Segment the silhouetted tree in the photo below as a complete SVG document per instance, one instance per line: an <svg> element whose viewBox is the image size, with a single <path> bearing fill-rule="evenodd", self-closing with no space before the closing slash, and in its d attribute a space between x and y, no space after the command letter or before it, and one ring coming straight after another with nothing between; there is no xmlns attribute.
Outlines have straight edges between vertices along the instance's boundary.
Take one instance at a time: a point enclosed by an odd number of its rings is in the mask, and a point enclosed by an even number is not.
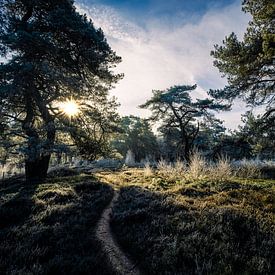
<svg viewBox="0 0 275 275"><path fill-rule="evenodd" d="M6 61L0 65L0 88L1 116L6 117L11 128L10 134L19 137L23 143L20 149L25 156L25 162L26 178L29 180L46 178L51 153L55 148L55 143L57 124L66 125L67 121L58 109L56 104L71 97L81 102L87 102L98 94L107 96L108 90L122 75L115 75L110 69L121 60L110 48L101 29L95 29L92 22L76 11L72 1L68 0L1 0L0 7L0 56L6 57ZM102 103L97 101L98 106Z"/></svg>
<svg viewBox="0 0 275 275"><path fill-rule="evenodd" d="M207 99L198 99L194 101L191 98L190 93L196 89L196 85L190 86L184 85L186 86L174 86L166 90L154 90L152 98L150 99L144 104L139 107L143 108L147 108L152 111L151 120L154 121L160 121L161 125L159 128L160 132L168 139L172 140L171 133L174 135L178 152L178 157L183 158L189 162L191 152L193 148L195 140L199 132L201 122L204 118L210 121L215 121L213 114L209 110L217 111L222 110L226 110L228 106L215 103L213 99L205 98Z"/></svg>
<svg viewBox="0 0 275 275"><path fill-rule="evenodd" d="M72 139L73 143L77 148L78 153L84 158L90 160L94 160L100 157L108 157L112 156L112 148L110 143L112 139L116 133L120 132L120 126L119 128L120 119L116 109L118 105L115 100L108 100L105 96L102 98L98 96L95 101L83 104L82 105L82 112L80 116L76 117L70 125L70 132Z"/></svg>
<svg viewBox="0 0 275 275"><path fill-rule="evenodd" d="M253 106L258 105L265 105L267 109L266 115L262 117L267 119L275 113L275 22L275 9L274 0L245 0L243 3L243 11L251 14L252 18L241 42L234 33L225 38L222 46L216 45L214 50L211 54L215 59L214 64L220 71L223 75L227 77L228 86L221 90L210 90L210 94L214 97L231 101L238 97L244 99L248 104Z"/></svg>
<svg viewBox="0 0 275 275"><path fill-rule="evenodd" d="M122 133L117 136L113 141L113 147L121 154L125 157L128 150L131 150L135 157L135 161L139 162L147 157L149 158L153 158L157 157L159 152L158 145L156 137L152 131L149 123L144 119L138 117L132 116L127 116L122 118L120 125Z"/></svg>

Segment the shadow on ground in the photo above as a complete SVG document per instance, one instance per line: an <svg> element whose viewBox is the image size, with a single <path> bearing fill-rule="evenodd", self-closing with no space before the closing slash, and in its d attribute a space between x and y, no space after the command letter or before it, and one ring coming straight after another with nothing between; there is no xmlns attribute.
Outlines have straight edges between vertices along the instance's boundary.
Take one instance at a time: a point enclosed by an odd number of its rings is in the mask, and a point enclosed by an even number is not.
<svg viewBox="0 0 275 275"><path fill-rule="evenodd" d="M101 245L95 237L96 224L103 210L110 201L113 195L113 190L109 185L99 182L90 176L77 176L57 179L51 179L47 182L37 185L27 185L22 181L6 184L0 186L0 269L0 274L113 274L112 268L101 249Z"/></svg>
<svg viewBox="0 0 275 275"><path fill-rule="evenodd" d="M205 186L195 186L178 188L173 191L158 192L135 186L129 186L121 189L120 196L114 206L114 213L112 218L111 227L124 250L129 252L133 259L137 261L144 274L274 274L275 231L274 226L274 190L251 186L243 186L237 183L223 183L215 187Z"/></svg>

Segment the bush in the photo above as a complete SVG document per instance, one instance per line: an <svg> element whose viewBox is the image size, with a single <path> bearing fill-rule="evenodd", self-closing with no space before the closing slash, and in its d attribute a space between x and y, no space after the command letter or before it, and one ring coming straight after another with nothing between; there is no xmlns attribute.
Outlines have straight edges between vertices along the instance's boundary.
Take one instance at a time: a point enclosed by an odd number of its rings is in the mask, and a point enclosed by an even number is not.
<svg viewBox="0 0 275 275"><path fill-rule="evenodd" d="M47 175L48 178L63 177L74 176L79 175L79 172L73 169L66 167L57 167L50 169Z"/></svg>
<svg viewBox="0 0 275 275"><path fill-rule="evenodd" d="M233 173L233 169L229 159L226 157L220 157L217 162L216 164L209 165L209 178L210 176L211 180L218 181L226 181L230 180L231 177L232 179Z"/></svg>
<svg viewBox="0 0 275 275"><path fill-rule="evenodd" d="M259 162L251 160L244 159L244 160L239 161L238 164L235 164L236 174L238 177L245 178L260 178L261 176L261 167Z"/></svg>

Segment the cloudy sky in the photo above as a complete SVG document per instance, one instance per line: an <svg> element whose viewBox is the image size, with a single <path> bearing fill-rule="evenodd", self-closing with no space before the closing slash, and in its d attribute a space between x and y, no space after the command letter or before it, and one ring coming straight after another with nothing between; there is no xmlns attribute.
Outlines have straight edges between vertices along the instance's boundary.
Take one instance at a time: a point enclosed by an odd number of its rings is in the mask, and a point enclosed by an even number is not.
<svg viewBox="0 0 275 275"><path fill-rule="evenodd" d="M115 0L76 0L77 7L81 13L85 13L91 18L96 26L102 28L112 49L116 51L118 55L122 57L122 63L117 67L117 71L125 74L124 79L119 82L111 93L116 96L121 104L119 111L123 115L132 115L148 116L148 111L139 109L138 106L150 98L153 89L166 89L173 85L184 84L199 84L195 97L203 97L208 89L222 88L226 82L221 76L217 69L212 66L213 60L210 54L214 44L221 44L222 40L233 31L241 38L247 26L249 17L241 11L241 0ZM240 122L241 115L244 111L244 104L237 103L231 112L219 115L225 122L225 126L235 129Z"/></svg>

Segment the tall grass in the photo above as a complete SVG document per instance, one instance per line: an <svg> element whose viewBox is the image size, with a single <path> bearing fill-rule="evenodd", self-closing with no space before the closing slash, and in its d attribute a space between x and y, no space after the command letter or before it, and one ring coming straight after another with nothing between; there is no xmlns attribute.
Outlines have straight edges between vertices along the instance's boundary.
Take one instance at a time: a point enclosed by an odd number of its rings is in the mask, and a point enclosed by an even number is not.
<svg viewBox="0 0 275 275"><path fill-rule="evenodd" d="M218 182L225 181L229 181L235 177L244 178L261 178L261 166L258 161L244 160L236 162L232 162L229 158L225 156L221 156L216 162L207 161L203 155L199 151L194 151L191 156L189 165L182 161L178 160L174 163L169 163L163 159L158 162L157 167L157 173L168 180L179 180L183 182L188 181L194 181L203 179L207 179L212 180Z"/></svg>
<svg viewBox="0 0 275 275"><path fill-rule="evenodd" d="M236 174L238 177L245 178L260 178L261 176L261 165L258 161L252 160L243 159L236 164L235 165Z"/></svg>
<svg viewBox="0 0 275 275"><path fill-rule="evenodd" d="M161 159L157 164L157 169L158 171L161 175L169 177L173 172L173 166L165 160L163 159Z"/></svg>
<svg viewBox="0 0 275 275"><path fill-rule="evenodd" d="M194 180L200 179L206 177L208 173L207 168L207 164L205 159L198 151L194 151L191 156L190 161L187 172L188 173L188 177Z"/></svg>
<svg viewBox="0 0 275 275"><path fill-rule="evenodd" d="M144 175L145 177L149 177L153 175L153 173L154 173L149 161L146 161L144 165Z"/></svg>
<svg viewBox="0 0 275 275"><path fill-rule="evenodd" d="M209 166L209 175L208 175L212 180L219 181L226 181L231 179L234 175L234 171L229 158L225 156L221 156L216 163Z"/></svg>

